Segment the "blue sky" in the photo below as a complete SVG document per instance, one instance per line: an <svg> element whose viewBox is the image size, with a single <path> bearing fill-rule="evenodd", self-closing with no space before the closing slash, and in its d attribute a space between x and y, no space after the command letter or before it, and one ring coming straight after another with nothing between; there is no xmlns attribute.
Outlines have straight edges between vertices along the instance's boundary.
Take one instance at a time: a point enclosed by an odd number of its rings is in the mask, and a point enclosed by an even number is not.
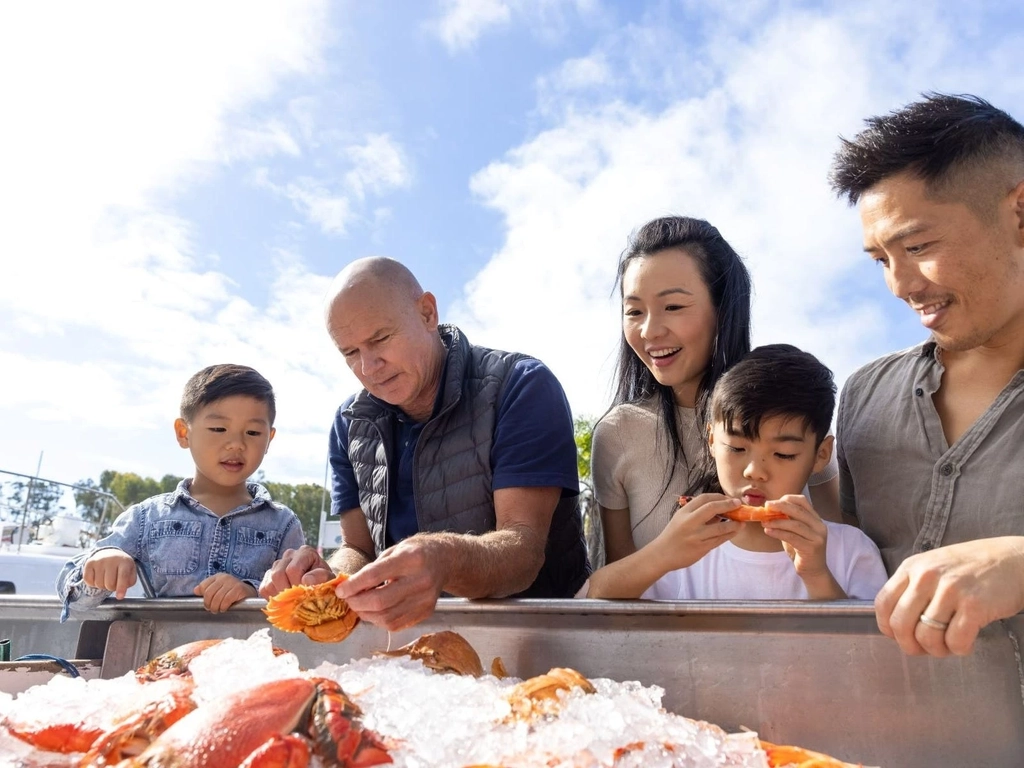
<svg viewBox="0 0 1024 768"><path fill-rule="evenodd" d="M925 338L914 315L886 292L879 271L862 252L858 216L827 189L826 172L839 135L853 136L867 116L897 108L925 91L978 93L1023 120L1024 81L1014 76L1024 41L1017 3L861 2L611 2L607 0L408 0L404 2L7 4L0 7L0 212L1 469L32 474L42 453L42 476L71 483L111 468L153 476L190 473L189 456L174 443L171 427L185 379L204 365L231 361L254 365L272 380L278 393L278 435L263 466L270 479L322 483L327 429L337 404L357 386L322 328L321 301L330 278L351 260L376 253L406 262L438 299L443 319L459 323L476 343L536 354L560 376L577 415L598 415L606 408L619 316L612 294L616 259L632 229L659 214L680 213L710 219L746 259L755 279L755 342L791 341L821 356L841 380L871 358Z"/></svg>

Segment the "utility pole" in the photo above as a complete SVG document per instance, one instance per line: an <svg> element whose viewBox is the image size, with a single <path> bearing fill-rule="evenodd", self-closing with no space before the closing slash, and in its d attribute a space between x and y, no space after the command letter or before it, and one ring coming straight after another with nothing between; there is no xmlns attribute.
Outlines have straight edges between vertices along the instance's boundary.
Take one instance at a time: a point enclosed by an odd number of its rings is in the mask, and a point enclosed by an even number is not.
<svg viewBox="0 0 1024 768"><path fill-rule="evenodd" d="M27 516L35 477L39 476L41 468L41 464L43 457L43 451L41 451L37 465L37 470L34 477L29 479L28 487L26 492L26 496L23 508L22 521L19 530L17 551L19 552L25 536L27 521Z"/></svg>

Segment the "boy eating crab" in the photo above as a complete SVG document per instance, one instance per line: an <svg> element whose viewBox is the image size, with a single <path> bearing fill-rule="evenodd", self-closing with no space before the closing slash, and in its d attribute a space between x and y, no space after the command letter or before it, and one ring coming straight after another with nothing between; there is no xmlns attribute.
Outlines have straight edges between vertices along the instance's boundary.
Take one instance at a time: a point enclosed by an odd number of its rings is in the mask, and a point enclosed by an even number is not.
<svg viewBox="0 0 1024 768"><path fill-rule="evenodd" d="M291 509L272 501L265 487L247 480L258 469L274 436L275 400L271 384L254 369L238 365L214 365L199 371L187 382L174 428L179 445L190 450L195 466L194 476L181 481L175 491L150 498L128 508L115 521L112 531L91 550L70 560L57 578L57 593L63 599L62 622L73 612L90 610L113 593L120 600L142 575L157 597L202 596L206 610L221 613L243 598L254 597L265 572L286 549L296 549L305 542L301 524Z"/></svg>
<svg viewBox="0 0 1024 768"><path fill-rule="evenodd" d="M822 521L802 492L810 475L828 464L835 440L828 432L834 410L836 389L831 371L811 355L790 345L776 344L755 348L722 377L712 393L708 444L718 478L706 492L690 500L685 498L665 529L646 547L593 573L585 593L589 598L702 599L722 600L797 599L826 600L849 598L872 599L887 579L877 546L856 527Z"/></svg>

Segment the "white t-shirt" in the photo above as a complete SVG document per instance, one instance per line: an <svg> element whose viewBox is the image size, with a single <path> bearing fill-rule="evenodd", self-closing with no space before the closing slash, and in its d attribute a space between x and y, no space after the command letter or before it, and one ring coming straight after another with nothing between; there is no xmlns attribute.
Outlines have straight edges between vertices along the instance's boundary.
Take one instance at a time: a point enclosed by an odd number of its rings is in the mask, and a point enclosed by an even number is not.
<svg viewBox="0 0 1024 768"><path fill-rule="evenodd" d="M607 510L629 510L630 528L636 549L643 548L661 533L678 507L678 497L685 493L690 483L689 468L681 462L672 474L668 463L672 453L669 436L663 425L657 399L617 405L600 419L594 428L592 448L592 474L596 501ZM691 462L701 455L706 437L697 425L695 409L676 406L677 424L686 457ZM830 462L822 471L811 476L807 484L811 486L825 483L838 475L839 469L834 450Z"/></svg>
<svg viewBox="0 0 1024 768"><path fill-rule="evenodd" d="M797 574L792 560L786 552L755 552L742 549L726 541L689 567L668 572L643 593L641 599L664 600L765 600L808 599L806 587ZM877 546L859 528L825 521L827 528L826 562L834 578L850 598L872 600L888 578Z"/></svg>

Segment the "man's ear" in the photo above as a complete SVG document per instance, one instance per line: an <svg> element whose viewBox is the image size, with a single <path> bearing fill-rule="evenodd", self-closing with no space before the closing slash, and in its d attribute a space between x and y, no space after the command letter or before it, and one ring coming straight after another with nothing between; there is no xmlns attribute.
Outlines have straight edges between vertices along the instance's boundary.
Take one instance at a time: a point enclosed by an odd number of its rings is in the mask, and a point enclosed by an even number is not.
<svg viewBox="0 0 1024 768"><path fill-rule="evenodd" d="M174 423L175 436L180 447L185 448L189 448L189 427L183 418L177 418Z"/></svg>
<svg viewBox="0 0 1024 768"><path fill-rule="evenodd" d="M1013 203L1013 211L1015 216L1015 220L1018 245L1024 246L1024 179L1009 193Z"/></svg>
<svg viewBox="0 0 1024 768"><path fill-rule="evenodd" d="M817 449L814 466L811 473L816 473L822 471L828 464L831 459L834 446L835 439L833 435L827 435Z"/></svg>
<svg viewBox="0 0 1024 768"><path fill-rule="evenodd" d="M428 291L423 293L418 302L418 311L421 319L429 331L436 331L439 324L439 320L436 297Z"/></svg>

